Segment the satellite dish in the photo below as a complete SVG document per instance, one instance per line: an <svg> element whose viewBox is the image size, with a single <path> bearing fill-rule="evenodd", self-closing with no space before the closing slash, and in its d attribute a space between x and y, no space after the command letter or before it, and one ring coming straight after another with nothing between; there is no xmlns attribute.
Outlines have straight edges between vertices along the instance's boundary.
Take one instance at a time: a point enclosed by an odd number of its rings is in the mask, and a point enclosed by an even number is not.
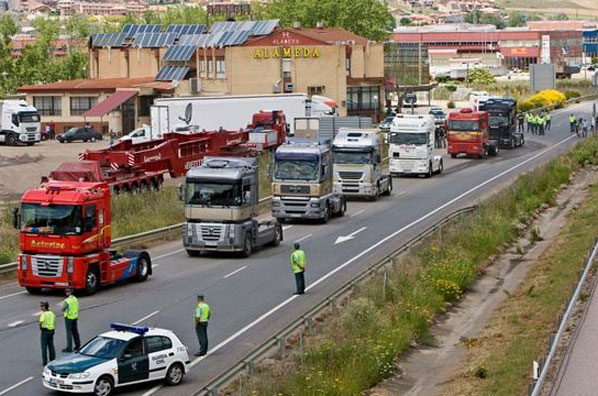
<svg viewBox="0 0 598 396"><path fill-rule="evenodd" d="M192 117L192 104L190 103L188 103L185 109L185 113L183 118L183 116L179 116L179 119L184 122L185 122L186 125L189 125Z"/></svg>

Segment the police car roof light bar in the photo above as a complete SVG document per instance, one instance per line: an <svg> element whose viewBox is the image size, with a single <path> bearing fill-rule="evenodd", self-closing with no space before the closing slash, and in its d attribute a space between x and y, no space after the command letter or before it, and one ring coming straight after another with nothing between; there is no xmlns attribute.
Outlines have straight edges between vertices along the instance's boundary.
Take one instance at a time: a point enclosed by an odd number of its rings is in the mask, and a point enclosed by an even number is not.
<svg viewBox="0 0 598 396"><path fill-rule="evenodd" d="M149 327L140 326L136 326L119 323L110 323L110 328L116 331L124 331L131 332L143 335L149 331Z"/></svg>

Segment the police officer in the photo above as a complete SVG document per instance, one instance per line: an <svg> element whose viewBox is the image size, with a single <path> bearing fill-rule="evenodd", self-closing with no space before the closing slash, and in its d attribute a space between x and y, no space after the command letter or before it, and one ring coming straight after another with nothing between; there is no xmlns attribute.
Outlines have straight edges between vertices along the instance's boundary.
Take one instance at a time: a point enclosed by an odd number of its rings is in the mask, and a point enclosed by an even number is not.
<svg viewBox="0 0 598 396"><path fill-rule="evenodd" d="M520 113L517 115L518 131L519 132L523 133L524 131L524 118L523 114Z"/></svg>
<svg viewBox="0 0 598 396"><path fill-rule="evenodd" d="M532 128L532 117L531 113L526 113L525 115L525 119L527 126L527 133L530 133Z"/></svg>
<svg viewBox="0 0 598 396"><path fill-rule="evenodd" d="M551 114L552 113L548 112L545 117L546 121L545 131L549 131L551 128Z"/></svg>
<svg viewBox="0 0 598 396"><path fill-rule="evenodd" d="M295 250L290 254L290 260L293 272L295 276L296 288L296 293L294 294L300 295L304 294L305 290L305 282L304 275L306 260L306 256L304 251L300 249L300 244L297 242L295 242L294 247Z"/></svg>
<svg viewBox="0 0 598 396"><path fill-rule="evenodd" d="M72 340L74 340L75 348L76 353L80 348L80 338L78 330L78 318L79 306L78 299L73 294L72 288L67 288L65 291L66 297L62 303L62 308L65 321L67 344L66 348L61 351L64 352L72 352Z"/></svg>
<svg viewBox="0 0 598 396"><path fill-rule="evenodd" d="M209 320L211 316L210 306L204 301L204 295L197 295L197 304L195 309L194 318L196 330L197 335L200 348L198 353L195 354L195 356L206 356L208 349L208 342L207 329Z"/></svg>
<svg viewBox="0 0 598 396"><path fill-rule="evenodd" d="M538 117L538 125L539 129L538 134L540 135L544 135L544 129L545 119L543 114L541 112Z"/></svg>
<svg viewBox="0 0 598 396"><path fill-rule="evenodd" d="M570 133L576 133L577 131L577 120L575 116L576 115L570 114L569 119L570 129Z"/></svg>
<svg viewBox="0 0 598 396"><path fill-rule="evenodd" d="M49 308L49 303L44 301L39 304L42 312L39 319L41 334L42 361L44 366L48 364L48 352L50 361L55 360L54 334L55 332L55 315Z"/></svg>

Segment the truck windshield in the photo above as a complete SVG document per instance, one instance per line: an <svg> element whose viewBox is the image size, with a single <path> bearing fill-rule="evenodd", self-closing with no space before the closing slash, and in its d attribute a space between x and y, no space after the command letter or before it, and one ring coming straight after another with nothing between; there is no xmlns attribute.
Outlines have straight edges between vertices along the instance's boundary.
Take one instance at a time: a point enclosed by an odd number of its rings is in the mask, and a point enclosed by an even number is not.
<svg viewBox="0 0 598 396"><path fill-rule="evenodd" d="M36 112L20 112L19 115L20 121L21 123L25 123L40 122L40 117L38 113Z"/></svg>
<svg viewBox="0 0 598 396"><path fill-rule="evenodd" d="M336 151L335 149L333 159L334 163L339 164L368 164L372 162L371 160L372 152L343 151Z"/></svg>
<svg viewBox="0 0 598 396"><path fill-rule="evenodd" d="M43 206L40 204L22 204L22 220L23 224L22 231L29 233L41 233L67 235L75 235L81 233L82 217L81 207L72 205L55 205Z"/></svg>
<svg viewBox="0 0 598 396"><path fill-rule="evenodd" d="M489 123L491 127L498 127L507 126L508 124L508 118L507 116L499 115L492 115L489 120Z"/></svg>
<svg viewBox="0 0 598 396"><path fill-rule="evenodd" d="M318 180L319 172L318 173L319 161L315 161L306 159L276 159L275 164L274 179L301 180Z"/></svg>
<svg viewBox="0 0 598 396"><path fill-rule="evenodd" d="M450 120L448 129L454 131L478 131L479 129L479 122L476 120Z"/></svg>
<svg viewBox="0 0 598 396"><path fill-rule="evenodd" d="M241 198L238 184L206 182L187 182L186 191L186 197L185 202L189 205L220 206L241 206Z"/></svg>
<svg viewBox="0 0 598 396"><path fill-rule="evenodd" d="M389 139L389 143L393 144L406 145L423 145L428 144L428 133L398 133L394 132L396 133L391 133Z"/></svg>
<svg viewBox="0 0 598 396"><path fill-rule="evenodd" d="M111 359L115 358L119 356L125 344L125 341L117 339L99 336L98 336L86 344L79 352L81 355L96 357L106 359Z"/></svg>

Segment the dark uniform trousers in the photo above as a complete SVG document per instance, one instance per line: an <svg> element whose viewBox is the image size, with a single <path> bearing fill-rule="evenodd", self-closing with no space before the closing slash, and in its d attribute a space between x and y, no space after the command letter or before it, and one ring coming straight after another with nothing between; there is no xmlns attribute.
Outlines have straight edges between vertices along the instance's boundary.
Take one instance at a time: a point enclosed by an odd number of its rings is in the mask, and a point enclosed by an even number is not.
<svg viewBox="0 0 598 396"><path fill-rule="evenodd" d="M56 355L55 354L54 339L54 335L55 331L53 330L41 329L41 338L42 360L44 366L48 363L48 352L49 354L49 360L51 361L55 360Z"/></svg>
<svg viewBox="0 0 598 396"><path fill-rule="evenodd" d="M296 289L298 294L304 294L305 290L305 285L304 272L302 271L303 272L295 273Z"/></svg>
<svg viewBox="0 0 598 396"><path fill-rule="evenodd" d="M65 318L66 335L67 339L67 344L66 348L70 350L72 347L72 340L74 340L75 348L77 351L80 347L80 338L78 330L78 319L71 319Z"/></svg>
<svg viewBox="0 0 598 396"><path fill-rule="evenodd" d="M208 350L208 339L207 332L208 322L200 322L196 324L196 332L200 348L199 352L200 356L202 356L206 354Z"/></svg>

